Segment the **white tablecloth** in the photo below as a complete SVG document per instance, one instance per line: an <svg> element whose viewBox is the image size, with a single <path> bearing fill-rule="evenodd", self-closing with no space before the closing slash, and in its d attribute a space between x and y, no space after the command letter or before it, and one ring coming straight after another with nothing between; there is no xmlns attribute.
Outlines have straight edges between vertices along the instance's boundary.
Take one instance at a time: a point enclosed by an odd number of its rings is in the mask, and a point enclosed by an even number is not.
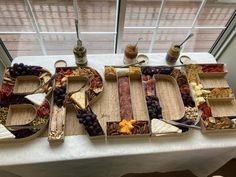
<svg viewBox="0 0 236 177"><path fill-rule="evenodd" d="M231 158L236 156L236 133L221 133L206 135L201 134L201 132L196 130L192 130L187 133L180 136L166 137L161 137L116 139L107 141L102 139L98 140L90 140L86 135L73 136L65 137L65 141L63 144L51 145L48 143L47 138L39 138L26 142L0 145L0 170L8 171L19 176L29 177L36 176L34 177L70 176L72 177L76 176L117 177L126 173L131 172L173 171L174 170L191 169L196 175L205 176L219 167ZM18 63L22 62L31 65L39 65L49 69L53 74L55 61L62 59L66 60L69 66L75 65L74 56L29 56L25 57L18 57L14 59L13 63ZM102 73L105 65L121 65L123 60L123 55L119 55L111 54L107 55L88 55L88 65L95 68ZM214 63L216 62L213 56L207 53L188 53L187 55L199 63ZM150 61L150 65L165 65L164 53L158 54L149 54Z"/></svg>

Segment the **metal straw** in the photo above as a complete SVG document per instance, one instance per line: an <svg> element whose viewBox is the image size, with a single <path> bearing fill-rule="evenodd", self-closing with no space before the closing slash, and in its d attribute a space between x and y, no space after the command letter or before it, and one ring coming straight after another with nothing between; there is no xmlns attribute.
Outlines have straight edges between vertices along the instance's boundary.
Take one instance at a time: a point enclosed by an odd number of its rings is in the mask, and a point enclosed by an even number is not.
<svg viewBox="0 0 236 177"><path fill-rule="evenodd" d="M76 29L77 38L79 41L79 37L78 26L78 19L75 19L75 23Z"/></svg>
<svg viewBox="0 0 236 177"><path fill-rule="evenodd" d="M178 46L180 47L189 39L195 34L192 33L188 35L183 42L179 45Z"/></svg>

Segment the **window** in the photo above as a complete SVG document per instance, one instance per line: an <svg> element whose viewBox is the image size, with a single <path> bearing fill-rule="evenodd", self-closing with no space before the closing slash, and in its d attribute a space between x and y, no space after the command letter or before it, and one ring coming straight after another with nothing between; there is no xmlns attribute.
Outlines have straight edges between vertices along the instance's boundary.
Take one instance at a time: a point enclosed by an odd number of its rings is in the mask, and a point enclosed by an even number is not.
<svg viewBox="0 0 236 177"><path fill-rule="evenodd" d="M74 20L79 13L79 24L80 36L87 48L89 54L95 54L121 52L128 43L135 43L139 37L143 38L139 44L139 48L140 52L165 52L172 42L180 43L191 31L196 35L183 46L183 51L188 52L208 52L232 15L236 8L236 1L228 0L47 0L43 1L39 0L0 0L0 34L3 41L13 57L25 55L65 55L72 54L72 50L76 42L76 38Z"/></svg>

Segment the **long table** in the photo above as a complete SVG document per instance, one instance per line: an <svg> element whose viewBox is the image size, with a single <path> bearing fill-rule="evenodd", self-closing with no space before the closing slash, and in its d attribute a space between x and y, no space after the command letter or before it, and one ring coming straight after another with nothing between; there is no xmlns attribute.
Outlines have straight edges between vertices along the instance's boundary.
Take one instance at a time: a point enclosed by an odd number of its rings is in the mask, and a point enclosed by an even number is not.
<svg viewBox="0 0 236 177"><path fill-rule="evenodd" d="M37 177L65 176L72 177L76 176L117 177L130 172L174 171L173 170L191 169L196 175L205 176L218 168L231 158L236 156L236 133L232 132L217 133L206 135L197 130L190 130L189 132L180 136L163 137L127 138L107 140L103 139L91 140L86 135L66 136L64 143L50 145L47 140L47 137L40 137L27 142L4 144L0 144L0 174L8 174L8 176ZM32 56L18 57L14 59L12 64L17 63L22 63L30 65L38 65L47 68L50 72L55 73L54 63L58 60L66 60L68 66L75 66L74 56L70 55L59 56ZM123 65L123 54L102 54L100 55L88 55L88 65L97 69L103 76L104 65ZM184 53L197 63L217 63L212 55L208 53ZM147 54L149 58L149 65L166 65L164 52L155 54ZM178 60L176 65L180 64Z"/></svg>

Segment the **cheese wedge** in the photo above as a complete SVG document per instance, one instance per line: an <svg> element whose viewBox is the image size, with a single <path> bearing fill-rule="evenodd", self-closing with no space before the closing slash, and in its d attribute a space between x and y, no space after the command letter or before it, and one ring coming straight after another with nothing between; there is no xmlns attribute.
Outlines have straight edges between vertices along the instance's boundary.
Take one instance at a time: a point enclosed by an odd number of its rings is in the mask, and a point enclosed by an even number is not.
<svg viewBox="0 0 236 177"><path fill-rule="evenodd" d="M15 137L16 136L12 134L6 127L1 124L0 125L0 140L14 139Z"/></svg>
<svg viewBox="0 0 236 177"><path fill-rule="evenodd" d="M44 100L45 102L46 93L35 93L37 94L33 94L25 96L26 100L27 99L36 105L38 105L38 106L42 104L43 104Z"/></svg>
<svg viewBox="0 0 236 177"><path fill-rule="evenodd" d="M182 130L177 127L162 121L158 119L152 119L151 122L151 130L153 134L160 134L175 133L182 133Z"/></svg>
<svg viewBox="0 0 236 177"><path fill-rule="evenodd" d="M81 91L77 92L71 95L71 99L80 107L83 109L87 108L86 107L86 95L84 91Z"/></svg>

